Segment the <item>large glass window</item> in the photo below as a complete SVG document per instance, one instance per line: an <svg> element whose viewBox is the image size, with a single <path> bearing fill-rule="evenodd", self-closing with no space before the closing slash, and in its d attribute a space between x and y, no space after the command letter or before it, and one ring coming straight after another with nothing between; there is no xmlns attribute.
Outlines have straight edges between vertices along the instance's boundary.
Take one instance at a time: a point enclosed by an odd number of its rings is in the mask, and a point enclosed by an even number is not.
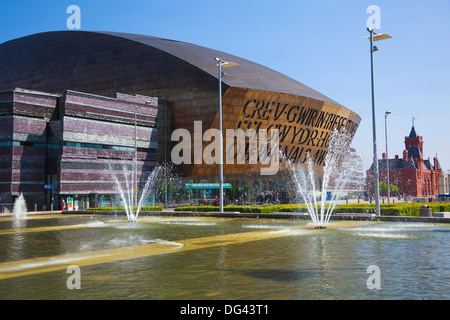
<svg viewBox="0 0 450 320"><path fill-rule="evenodd" d="M18 141L0 141L0 147L5 146L20 146L20 142Z"/></svg>
<svg viewBox="0 0 450 320"><path fill-rule="evenodd" d="M70 142L66 141L68 142L64 142L64 146L72 147L85 148L106 149L110 150L129 151L134 151L134 147L118 146L109 145L93 144L88 143ZM140 152L149 152L153 149L157 149L158 145L159 144L155 141L151 141L150 144L150 148L138 148L136 149Z"/></svg>

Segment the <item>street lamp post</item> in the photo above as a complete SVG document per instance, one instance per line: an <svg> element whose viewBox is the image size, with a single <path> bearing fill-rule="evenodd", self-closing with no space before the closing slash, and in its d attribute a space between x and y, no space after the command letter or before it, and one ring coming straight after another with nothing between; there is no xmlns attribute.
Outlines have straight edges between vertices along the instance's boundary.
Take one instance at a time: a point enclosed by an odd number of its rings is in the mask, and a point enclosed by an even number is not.
<svg viewBox="0 0 450 320"><path fill-rule="evenodd" d="M391 202L390 201L390 185L389 174L390 169L389 165L388 146L388 137L387 122L387 118L390 113L391 115L391 112L390 111L386 111L385 114L385 133L386 155L386 159L387 185L387 203Z"/></svg>
<svg viewBox="0 0 450 320"><path fill-rule="evenodd" d="M167 196L168 191L167 178L167 165L168 167L166 153L167 153L167 149L166 145L167 139L167 105L165 100L164 102L164 194L165 192L164 199L164 208L167 208L167 200L168 200Z"/></svg>
<svg viewBox="0 0 450 320"><path fill-rule="evenodd" d="M137 207L137 195L138 189L137 184L138 186L137 177L137 106L135 102L134 107L134 127L135 131L134 152L134 179L134 192L133 203L133 207Z"/></svg>
<svg viewBox="0 0 450 320"><path fill-rule="evenodd" d="M391 38L391 36L387 34L376 34L371 28L367 28L370 34L369 38L370 42L371 69L371 80L372 102L372 115L373 137L373 153L374 173L375 195L376 215L380 215L379 183L379 172L377 152L376 124L375 100L374 87L374 77L373 54L374 52L379 51L377 47L373 45L373 41L377 41Z"/></svg>
<svg viewBox="0 0 450 320"><path fill-rule="evenodd" d="M239 65L237 63L224 61L222 58L216 58L218 68L219 90L219 125L220 137L219 145L220 143L219 151L220 149L219 156L220 158L219 163L220 171L219 176L220 174L219 181L219 190L220 212L223 213L223 141L222 118L222 78L225 74L222 72L222 68L234 67Z"/></svg>

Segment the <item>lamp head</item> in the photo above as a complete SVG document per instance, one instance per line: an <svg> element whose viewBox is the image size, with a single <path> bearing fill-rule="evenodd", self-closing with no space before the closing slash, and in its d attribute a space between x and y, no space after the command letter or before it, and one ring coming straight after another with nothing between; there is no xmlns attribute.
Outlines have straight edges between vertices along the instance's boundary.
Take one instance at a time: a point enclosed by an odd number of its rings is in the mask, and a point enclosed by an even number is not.
<svg viewBox="0 0 450 320"><path fill-rule="evenodd" d="M382 33L378 34L375 34L373 37L373 41L378 41L392 38L392 36L386 33Z"/></svg>
<svg viewBox="0 0 450 320"><path fill-rule="evenodd" d="M216 65L219 66L219 64L224 68L234 67L239 65L238 63L226 61L221 58L216 57L215 60L219 62L220 63Z"/></svg>
<svg viewBox="0 0 450 320"><path fill-rule="evenodd" d="M392 38L392 36L386 33L382 33L378 34L372 31L374 30L367 30L372 33L372 39L374 42L377 41L388 39ZM370 40L370 37L366 37L366 38Z"/></svg>

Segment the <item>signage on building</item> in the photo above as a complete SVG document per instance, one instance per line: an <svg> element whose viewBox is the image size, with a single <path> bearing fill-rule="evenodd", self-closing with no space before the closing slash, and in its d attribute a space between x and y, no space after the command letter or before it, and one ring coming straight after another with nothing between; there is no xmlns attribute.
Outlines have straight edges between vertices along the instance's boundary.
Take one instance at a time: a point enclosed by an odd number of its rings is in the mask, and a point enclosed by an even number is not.
<svg viewBox="0 0 450 320"><path fill-rule="evenodd" d="M195 183L191 184L185 184L186 189L220 189L220 184L218 183ZM223 183L223 188L226 189L231 189L231 187L232 187L230 183Z"/></svg>
<svg viewBox="0 0 450 320"><path fill-rule="evenodd" d="M73 209L73 198L67 198L67 201L68 211L73 211L74 207Z"/></svg>

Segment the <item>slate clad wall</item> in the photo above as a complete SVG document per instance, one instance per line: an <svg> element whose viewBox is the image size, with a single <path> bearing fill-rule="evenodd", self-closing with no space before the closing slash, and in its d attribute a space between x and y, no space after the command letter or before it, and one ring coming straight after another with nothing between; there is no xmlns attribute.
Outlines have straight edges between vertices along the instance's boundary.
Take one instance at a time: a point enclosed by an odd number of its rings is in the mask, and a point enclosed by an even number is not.
<svg viewBox="0 0 450 320"><path fill-rule="evenodd" d="M148 172L152 170L157 162L157 147L158 141L156 123L158 99L150 97L116 94L117 99L71 91L67 91L59 95L20 89L0 92L0 181L1 203L13 202L13 197L23 192L27 199L29 208L33 210L35 202L40 209L43 203L49 205L50 190L44 190L44 185L55 182L55 194L67 195L100 193L105 194L115 193L112 173L118 173L119 180L123 179L122 171L124 167L132 170L134 155L135 127L135 105L136 107L136 123L138 179L146 179Z"/></svg>
<svg viewBox="0 0 450 320"><path fill-rule="evenodd" d="M20 90L13 90L6 92L0 92L0 192L4 193L4 198L9 194L15 194L24 193L30 195L37 195L43 193L43 185L45 181L45 148L47 129L47 123L54 114L58 96L49 94L31 92Z"/></svg>

